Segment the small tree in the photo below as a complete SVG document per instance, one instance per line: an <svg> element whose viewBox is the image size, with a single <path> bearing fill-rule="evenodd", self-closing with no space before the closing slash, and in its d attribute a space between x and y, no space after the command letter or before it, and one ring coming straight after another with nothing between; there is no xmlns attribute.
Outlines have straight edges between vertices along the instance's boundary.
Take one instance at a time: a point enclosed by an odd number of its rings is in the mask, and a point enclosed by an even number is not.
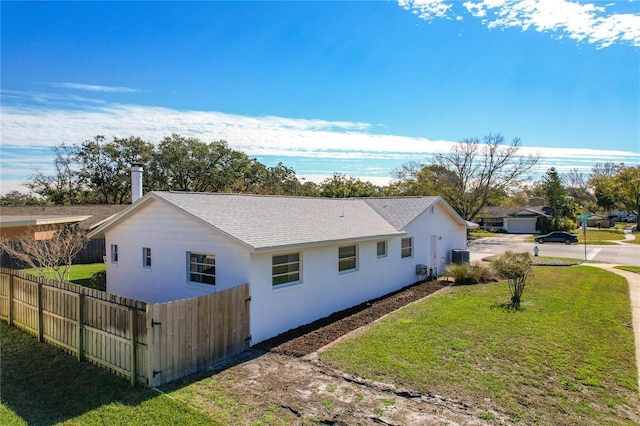
<svg viewBox="0 0 640 426"><path fill-rule="evenodd" d="M503 255L499 256L493 263L495 270L508 281L511 297L510 302L506 306L517 310L520 308L521 298L525 288L526 280L532 268L532 261L529 252L515 253L511 251L506 251Z"/></svg>
<svg viewBox="0 0 640 426"><path fill-rule="evenodd" d="M86 245L88 241L84 233L80 231L77 225L70 225L63 228L47 227L37 231L43 235L51 235L50 239L36 239L34 231L24 233L17 241L0 240L0 249L19 261L36 271L37 275L59 281L68 281L69 272L73 259Z"/></svg>

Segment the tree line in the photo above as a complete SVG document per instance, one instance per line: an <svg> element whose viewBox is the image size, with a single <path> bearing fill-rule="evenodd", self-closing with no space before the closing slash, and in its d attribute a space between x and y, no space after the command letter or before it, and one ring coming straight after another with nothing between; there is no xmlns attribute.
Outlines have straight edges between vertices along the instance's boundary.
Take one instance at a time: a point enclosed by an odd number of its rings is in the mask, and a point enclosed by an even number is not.
<svg viewBox="0 0 640 426"><path fill-rule="evenodd" d="M143 164L143 192L165 190L199 192L227 192L278 195L295 195L337 197L359 197L380 195L382 189L370 183L338 173L318 184L297 177L295 171L281 162L272 167L265 165L241 151L230 148L227 142L222 140L207 143L195 138L172 134L161 141L157 146L139 137L117 138L110 140L101 135L74 145L61 145L54 148L54 171L50 175L39 170L24 183L31 192L26 194L16 191L6 194L0 201L3 205L30 204L51 204L62 205L85 204L123 204L131 201L130 167L135 163Z"/></svg>
<svg viewBox="0 0 640 426"><path fill-rule="evenodd" d="M274 195L334 197L354 197L440 195L466 220L476 220L485 206L525 206L530 196L544 197L553 215L546 228L569 229L574 225L576 215L583 209L607 213L615 207L637 214L640 207L640 166L608 163L597 163L588 174L574 169L562 176L553 167L538 181L531 181L531 172L540 159L539 155L521 155L521 139L506 141L501 134L491 134L482 138L467 138L453 145L449 152L435 154L428 162L409 162L394 170L391 184L383 187L338 173L318 184L297 177L295 171L281 162L271 168L241 151L230 148L227 142L222 140L207 143L195 138L172 134L155 145L138 137L108 139L101 135L74 145L55 146L54 173L37 172L25 183L31 192L26 195L15 190L0 198L0 204L123 204L131 201L130 172L131 163L144 164L143 191L166 190L203 192L229 192Z"/></svg>

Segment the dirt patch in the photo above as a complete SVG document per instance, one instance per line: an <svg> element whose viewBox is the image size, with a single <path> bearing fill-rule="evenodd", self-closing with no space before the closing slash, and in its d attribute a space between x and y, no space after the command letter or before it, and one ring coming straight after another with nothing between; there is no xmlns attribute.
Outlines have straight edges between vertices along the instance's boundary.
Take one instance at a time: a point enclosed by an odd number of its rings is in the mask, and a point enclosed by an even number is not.
<svg viewBox="0 0 640 426"><path fill-rule="evenodd" d="M255 349L298 357L308 355L331 343L352 331L369 324L387 314L403 307L412 302L419 300L443 288L449 284L445 281L436 280L417 283L385 296L369 301L318 320L310 324L299 327L256 345Z"/></svg>
<svg viewBox="0 0 640 426"><path fill-rule="evenodd" d="M461 402L436 395L419 393L409 389L400 389L393 385L361 379L327 367L318 360L316 351L392 312L446 287L444 280L418 283L391 294L334 314L308 325L295 329L259 344L212 371L200 374L163 386L163 390L171 393L172 397L209 414L223 423L289 425L464 425L510 424L506 417L495 412L482 412ZM491 419L490 423L482 418L488 415Z"/></svg>

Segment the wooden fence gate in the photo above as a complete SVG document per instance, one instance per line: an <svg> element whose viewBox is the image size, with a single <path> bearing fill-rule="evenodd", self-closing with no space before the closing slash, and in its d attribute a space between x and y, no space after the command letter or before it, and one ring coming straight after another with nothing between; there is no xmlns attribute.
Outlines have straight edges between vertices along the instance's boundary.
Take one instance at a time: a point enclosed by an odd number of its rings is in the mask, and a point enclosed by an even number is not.
<svg viewBox="0 0 640 426"><path fill-rule="evenodd" d="M203 369L216 362L249 348L249 288L247 284L203 297L158 304L151 304L71 284L52 281L0 267L0 319L37 336L39 340L55 345L74 355L80 360L85 359L129 379L132 384L141 383L151 387L160 385Z"/></svg>

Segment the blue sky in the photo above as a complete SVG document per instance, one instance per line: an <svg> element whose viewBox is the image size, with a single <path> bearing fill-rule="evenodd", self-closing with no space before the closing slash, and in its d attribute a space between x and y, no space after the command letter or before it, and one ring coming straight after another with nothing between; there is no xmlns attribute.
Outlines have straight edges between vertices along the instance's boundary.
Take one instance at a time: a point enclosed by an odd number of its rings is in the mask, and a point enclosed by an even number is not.
<svg viewBox="0 0 640 426"><path fill-rule="evenodd" d="M168 2L4 2L1 6L1 192L15 189L37 170L52 171L52 146L77 143L99 134L114 137L140 136L155 143L174 132L208 141L223 139L266 164L281 162L294 168L298 176L317 181L336 172L384 184L404 161L426 161L435 152L446 152L455 141L495 133L522 140L522 153L541 153L540 172L553 165L564 171L575 167L587 172L595 162L610 161L640 164L640 2L619 2L546 0L403 0L392 1Z"/></svg>

